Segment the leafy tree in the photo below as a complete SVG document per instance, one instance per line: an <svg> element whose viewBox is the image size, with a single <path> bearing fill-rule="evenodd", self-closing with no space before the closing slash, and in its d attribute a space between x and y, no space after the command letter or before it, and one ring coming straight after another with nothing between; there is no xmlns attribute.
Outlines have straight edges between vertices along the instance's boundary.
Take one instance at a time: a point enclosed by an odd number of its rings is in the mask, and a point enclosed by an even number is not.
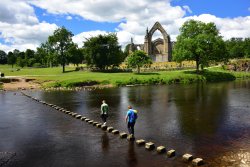
<svg viewBox="0 0 250 167"><path fill-rule="evenodd" d="M69 48L68 53L68 54L70 58L70 62L73 63L73 64L78 66L84 59L83 49L79 48L78 47L76 44L71 44L73 45Z"/></svg>
<svg viewBox="0 0 250 167"><path fill-rule="evenodd" d="M184 60L192 60L196 61L196 70L199 71L199 66L201 65L202 70L204 66L208 66L209 61L224 61L228 58L225 47L225 44L220 35L219 37L219 32L216 27L214 23L207 23L207 24L202 22L193 20L188 20L190 21L185 22L181 28L180 29L180 34L177 38L177 42L174 46L173 55L173 60L180 62Z"/></svg>
<svg viewBox="0 0 250 167"><path fill-rule="evenodd" d="M27 49L25 52L25 58L26 64L28 67L32 67L33 64L36 63L36 60L34 59L35 51L31 50L32 49Z"/></svg>
<svg viewBox="0 0 250 167"><path fill-rule="evenodd" d="M250 58L250 38L245 38L244 43L244 54L246 58Z"/></svg>
<svg viewBox="0 0 250 167"><path fill-rule="evenodd" d="M133 68L137 68L137 72L140 73L140 68L144 65L148 64L152 64L152 59L144 52L140 50L136 50L136 51L132 53L132 54L128 56L126 62L128 66Z"/></svg>
<svg viewBox="0 0 250 167"><path fill-rule="evenodd" d="M13 66L16 62L16 57L13 52L8 52L7 58L7 62L10 66L11 64L13 69Z"/></svg>
<svg viewBox="0 0 250 167"><path fill-rule="evenodd" d="M24 59L20 56L21 57L17 57L16 61L16 65L22 68L26 65L26 60Z"/></svg>
<svg viewBox="0 0 250 167"><path fill-rule="evenodd" d="M226 41L225 44L226 42L226 48L228 52L229 56L229 58L240 58L244 57L245 53L244 52L244 40L241 38L231 38L231 39Z"/></svg>
<svg viewBox="0 0 250 167"><path fill-rule="evenodd" d="M0 50L0 64L6 64L7 62L7 54L2 50Z"/></svg>
<svg viewBox="0 0 250 167"><path fill-rule="evenodd" d="M56 58L57 58L56 54L52 46L53 45L48 42L50 41L46 41L46 42L41 44L40 47L37 48L37 51L35 55L36 62L48 67L52 67L54 65L58 65Z"/></svg>
<svg viewBox="0 0 250 167"><path fill-rule="evenodd" d="M61 28L56 29L53 34L54 35L49 36L48 41L50 45L51 43L51 47L55 50L57 57L58 63L59 61L63 68L63 72L65 72L65 66L68 61L68 55L67 53L69 49L73 42L72 41L72 36L73 36L72 32L68 31L65 27L61 27Z"/></svg>
<svg viewBox="0 0 250 167"><path fill-rule="evenodd" d="M84 52L86 57L87 64L93 66L93 65L101 69L106 69L111 66L117 66L124 60L124 56L121 50L121 48L118 44L118 39L116 34L112 33L105 35L99 35L96 37L92 37L89 39L84 43Z"/></svg>

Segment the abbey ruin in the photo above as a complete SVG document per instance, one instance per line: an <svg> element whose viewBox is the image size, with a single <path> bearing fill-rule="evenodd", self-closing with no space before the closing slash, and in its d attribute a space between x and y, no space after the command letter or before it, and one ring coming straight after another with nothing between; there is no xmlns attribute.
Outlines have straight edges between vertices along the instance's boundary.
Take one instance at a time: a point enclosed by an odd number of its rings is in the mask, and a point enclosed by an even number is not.
<svg viewBox="0 0 250 167"><path fill-rule="evenodd" d="M153 62L164 62L171 61L172 53L172 44L170 37L162 26L159 22L156 22L150 30L151 31L146 30L146 36L145 34L144 44L135 44L133 43L133 39L131 39L131 43L129 45L129 53L131 53L135 51L136 50L142 50L145 52L152 58ZM156 30L159 30L161 33L163 37L163 40L162 38L158 38L158 39L152 41L152 37Z"/></svg>

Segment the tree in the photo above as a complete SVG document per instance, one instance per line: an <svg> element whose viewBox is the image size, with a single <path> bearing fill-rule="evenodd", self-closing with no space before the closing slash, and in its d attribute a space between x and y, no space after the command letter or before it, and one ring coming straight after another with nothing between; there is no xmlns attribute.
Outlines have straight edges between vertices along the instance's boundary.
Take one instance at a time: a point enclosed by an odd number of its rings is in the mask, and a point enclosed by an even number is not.
<svg viewBox="0 0 250 167"><path fill-rule="evenodd" d="M13 69L13 66L16 62L16 58L14 54L12 53L14 52L8 52L7 58L7 62L10 66L11 64Z"/></svg>
<svg viewBox="0 0 250 167"><path fill-rule="evenodd" d="M128 66L133 68L137 68L137 72L140 73L140 68L144 65L148 64L152 64L152 59L144 52L140 50L136 50L136 51L132 53L132 54L128 56L126 62Z"/></svg>
<svg viewBox="0 0 250 167"><path fill-rule="evenodd" d="M225 44L226 42L226 48L229 55L229 58L240 58L244 57L244 40L241 38L231 38L231 39L226 41Z"/></svg>
<svg viewBox="0 0 250 167"><path fill-rule="evenodd" d="M69 61L75 65L76 65L78 66L84 59L83 49L79 48L78 47L76 44L71 44L73 45L69 48L68 52L69 58L70 56Z"/></svg>
<svg viewBox="0 0 250 167"><path fill-rule="evenodd" d="M17 57L16 61L16 65L22 68L26 65L26 63L25 59L24 59L20 56L21 57Z"/></svg>
<svg viewBox="0 0 250 167"><path fill-rule="evenodd" d="M37 62L36 61L34 57L35 53L36 52L30 49L27 49L25 52L25 60L28 67L32 67L33 64Z"/></svg>
<svg viewBox="0 0 250 167"><path fill-rule="evenodd" d="M184 60L192 60L196 61L196 70L199 71L199 67L200 65L202 70L204 66L208 66L209 61L226 61L228 57L227 52L226 54L225 44L220 35L219 37L219 32L216 27L214 23L207 23L207 24L200 21L190 20L186 22L185 22L181 28L180 29L180 34L177 38L177 42L174 46L173 55L173 60L180 62Z"/></svg>
<svg viewBox="0 0 250 167"><path fill-rule="evenodd" d="M6 64L7 62L7 54L2 50L0 50L0 64Z"/></svg>
<svg viewBox="0 0 250 167"><path fill-rule="evenodd" d="M250 58L250 38L245 38L244 43L244 54L246 58Z"/></svg>
<svg viewBox="0 0 250 167"><path fill-rule="evenodd" d="M121 48L118 44L118 39L116 34L112 33L105 35L99 35L96 37L92 37L89 39L84 43L84 52L86 57L87 64L93 66L93 65L101 69L106 69L111 66L117 66L124 60L124 56L121 50Z"/></svg>
<svg viewBox="0 0 250 167"><path fill-rule="evenodd" d="M50 45L51 43L52 48L55 50L57 57L58 62L62 65L63 69L63 74L65 71L65 66L68 60L67 54L66 54L68 51L73 42L72 39L73 34L64 27L62 27L55 30L52 36L49 36L48 41Z"/></svg>
<svg viewBox="0 0 250 167"><path fill-rule="evenodd" d="M40 47L38 47L36 52L35 55L36 62L48 67L52 67L53 65L57 65L60 63L57 63L56 56L57 58L55 51L52 46L53 45L48 42L50 41L46 41L46 42L41 44Z"/></svg>

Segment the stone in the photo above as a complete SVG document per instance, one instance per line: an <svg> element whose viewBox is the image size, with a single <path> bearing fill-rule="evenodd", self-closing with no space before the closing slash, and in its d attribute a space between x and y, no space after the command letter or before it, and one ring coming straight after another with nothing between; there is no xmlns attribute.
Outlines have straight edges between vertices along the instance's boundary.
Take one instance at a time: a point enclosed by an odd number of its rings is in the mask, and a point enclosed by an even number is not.
<svg viewBox="0 0 250 167"><path fill-rule="evenodd" d="M78 119L79 119L83 116L79 115L74 116Z"/></svg>
<svg viewBox="0 0 250 167"><path fill-rule="evenodd" d="M136 144L139 145L145 145L145 140L141 139L137 140L136 139Z"/></svg>
<svg viewBox="0 0 250 167"><path fill-rule="evenodd" d="M163 146L158 146L156 150L157 150L158 153L165 153L166 152L166 148Z"/></svg>
<svg viewBox="0 0 250 167"><path fill-rule="evenodd" d="M106 130L107 128L107 126L105 125L103 125L101 126L102 130Z"/></svg>
<svg viewBox="0 0 250 167"><path fill-rule="evenodd" d="M108 127L107 130L109 132L111 132L115 129L112 127Z"/></svg>
<svg viewBox="0 0 250 167"><path fill-rule="evenodd" d="M120 138L126 138L127 137L127 133L122 132L121 134L120 132Z"/></svg>
<svg viewBox="0 0 250 167"><path fill-rule="evenodd" d="M82 116L81 119L83 121L88 118L85 118L87 117Z"/></svg>
<svg viewBox="0 0 250 167"><path fill-rule="evenodd" d="M102 124L98 123L97 125L96 123L96 127L101 128Z"/></svg>
<svg viewBox="0 0 250 167"><path fill-rule="evenodd" d="M85 122L89 122L91 120L89 119L85 119Z"/></svg>
<svg viewBox="0 0 250 167"><path fill-rule="evenodd" d="M70 114L74 117L78 114L76 113L75 113Z"/></svg>
<svg viewBox="0 0 250 167"><path fill-rule="evenodd" d="M130 141L134 141L135 139L135 137L131 135L128 135L127 140Z"/></svg>
<svg viewBox="0 0 250 167"><path fill-rule="evenodd" d="M203 162L204 164L203 159L199 158L196 158L192 160L192 165L197 166L199 166L203 164Z"/></svg>
<svg viewBox="0 0 250 167"><path fill-rule="evenodd" d="M188 153L184 154L182 157L182 160L185 162L191 161L193 158L194 157L190 154L186 154Z"/></svg>
<svg viewBox="0 0 250 167"><path fill-rule="evenodd" d="M172 157L175 156L175 150L171 149L172 150L167 151L167 155L168 157Z"/></svg>
<svg viewBox="0 0 250 167"><path fill-rule="evenodd" d="M151 142L149 142L145 144L145 148L149 150L153 150L155 148L155 144Z"/></svg>
<svg viewBox="0 0 250 167"><path fill-rule="evenodd" d="M93 126L94 126L99 123L97 122L93 122Z"/></svg>
<svg viewBox="0 0 250 167"><path fill-rule="evenodd" d="M91 120L87 123L91 124L95 121Z"/></svg>
<svg viewBox="0 0 250 167"><path fill-rule="evenodd" d="M66 110L65 113L67 114L71 112Z"/></svg>
<svg viewBox="0 0 250 167"><path fill-rule="evenodd" d="M112 133L115 134L119 134L119 131L117 130L112 130Z"/></svg>

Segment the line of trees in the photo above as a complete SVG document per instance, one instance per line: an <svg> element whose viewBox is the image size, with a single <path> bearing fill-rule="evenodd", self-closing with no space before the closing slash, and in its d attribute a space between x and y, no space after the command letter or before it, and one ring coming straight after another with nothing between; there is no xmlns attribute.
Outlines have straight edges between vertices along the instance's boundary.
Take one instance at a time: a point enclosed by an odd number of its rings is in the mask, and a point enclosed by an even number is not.
<svg viewBox="0 0 250 167"><path fill-rule="evenodd" d="M198 72L201 68L202 71L204 67L209 65L210 62L225 62L229 59L236 58L250 58L250 38L233 38L229 40L224 41L220 35L219 31L214 23L205 23L200 21L190 20L186 21L180 29L180 34L177 38L177 41L174 46L173 53L173 60L179 62L186 60L191 60L196 61L196 69Z"/></svg>
<svg viewBox="0 0 250 167"><path fill-rule="evenodd" d="M72 41L73 33L68 30L64 27L56 29L52 35L48 37L47 41L43 43L38 47L36 51L29 49L25 51L20 51L16 49L13 51L6 53L0 49L0 64L8 64L13 66L16 65L20 67L52 67L62 65L62 71L65 72L65 66L70 63L78 66L78 65L82 63L86 63L90 66L94 66L102 70L104 70L110 67L113 68L120 65L119 64L125 60L125 54L121 51L121 46L119 46L117 35L115 33L111 33L106 35L99 35L96 37L92 37L86 40L83 47L79 48L77 44Z"/></svg>
<svg viewBox="0 0 250 167"><path fill-rule="evenodd" d="M63 70L61 71L65 72L65 65L71 63L77 65L84 62L91 67L95 67L101 70L105 70L111 68L118 67L120 63L126 59L128 66L132 67L136 67L139 73L141 67L145 64L150 64L150 57L143 52L135 52L134 54L128 55L128 46L123 53L120 45L119 45L117 36L114 32L106 35L99 35L85 40L83 47L79 48L72 40L73 33L68 30L64 27L57 28L52 35L48 37L47 41L41 44L36 51L29 49L25 51L20 51L16 49L14 51L6 53L0 49L0 64L9 64L13 66L16 65L22 67L52 67L61 65ZM186 60L192 60L196 61L197 71L209 65L210 62L221 62L233 58L250 58L250 38L234 38L224 41L220 35L219 32L214 23L204 23L200 21L190 20L184 23L180 30L180 34L178 37L173 49L173 60L179 62Z"/></svg>

